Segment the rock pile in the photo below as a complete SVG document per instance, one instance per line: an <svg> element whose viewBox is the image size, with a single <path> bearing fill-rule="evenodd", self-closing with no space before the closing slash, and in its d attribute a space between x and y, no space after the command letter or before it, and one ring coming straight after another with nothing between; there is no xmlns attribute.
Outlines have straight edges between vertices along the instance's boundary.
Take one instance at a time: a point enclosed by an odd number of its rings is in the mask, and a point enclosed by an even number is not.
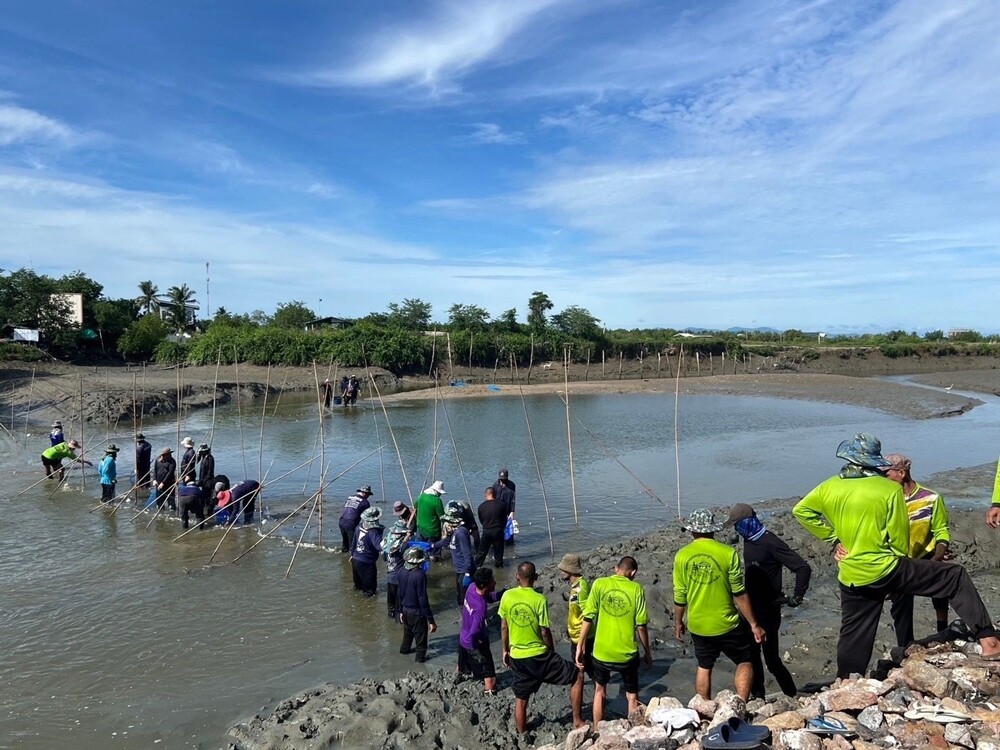
<svg viewBox="0 0 1000 750"><path fill-rule="evenodd" d="M928 750L1000 750L1000 663L982 660L974 643L956 642L909 646L900 662L880 661L885 679L854 677L834 682L826 690L794 698L783 696L767 700L755 700L747 704L729 690L722 690L711 702L695 696L685 706L696 711L701 720L697 726L661 726L655 720L665 714L658 709L685 708L679 699L660 696L629 718L601 722L596 735L587 727L570 732L563 743L540 746L536 750L700 750L700 736L735 716L771 729L770 746L777 750L875 750L897 748ZM806 730L810 720L818 717L843 726L847 734L817 734Z"/></svg>

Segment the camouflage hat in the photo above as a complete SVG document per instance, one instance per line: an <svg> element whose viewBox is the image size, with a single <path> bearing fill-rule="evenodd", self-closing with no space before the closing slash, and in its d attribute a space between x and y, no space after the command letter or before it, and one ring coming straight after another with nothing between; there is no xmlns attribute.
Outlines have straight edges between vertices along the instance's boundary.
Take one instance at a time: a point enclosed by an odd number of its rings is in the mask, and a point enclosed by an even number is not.
<svg viewBox="0 0 1000 750"><path fill-rule="evenodd" d="M714 515L709 509L697 509L690 514L684 527L684 529L693 533L708 534L715 533L723 529L723 524L715 521Z"/></svg>
<svg viewBox="0 0 1000 750"><path fill-rule="evenodd" d="M381 517L382 512L380 508L374 507L366 510L361 514L361 521L368 524L373 524L378 522Z"/></svg>
<svg viewBox="0 0 1000 750"><path fill-rule="evenodd" d="M453 526L461 525L462 519L460 515L455 515L447 512L441 516L441 521L446 524Z"/></svg>
<svg viewBox="0 0 1000 750"><path fill-rule="evenodd" d="M891 462L882 457L880 440L876 437L868 434L860 433L855 435L853 439L842 441L837 448L836 456L862 468L882 470L892 467Z"/></svg>
<svg viewBox="0 0 1000 750"><path fill-rule="evenodd" d="M407 569L413 569L423 564L428 558L428 554L423 548L415 546L410 546L405 551L403 555L404 560L404 564Z"/></svg>

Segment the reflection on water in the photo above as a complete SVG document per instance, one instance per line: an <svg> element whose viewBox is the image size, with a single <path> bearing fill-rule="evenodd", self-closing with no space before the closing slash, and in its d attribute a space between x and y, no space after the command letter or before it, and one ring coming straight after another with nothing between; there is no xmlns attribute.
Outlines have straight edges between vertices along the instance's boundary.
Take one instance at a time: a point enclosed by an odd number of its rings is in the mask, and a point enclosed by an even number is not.
<svg viewBox="0 0 1000 750"><path fill-rule="evenodd" d="M261 527L237 528L224 541L212 567L204 567L221 537L219 530L196 531L173 544L180 527L175 520L130 522L131 506L111 517L106 510L88 513L100 491L92 474L82 492L79 473L71 473L70 490L54 492L49 482L14 497L41 476L34 448L26 453L7 444L2 466L8 475L0 534L0 573L5 581L0 624L0 747L48 748L62 744L82 748L166 746L217 747L229 723L312 684L400 672L413 663L395 652L399 629L386 617L384 600L354 597L347 562L341 555L316 547L300 550L290 577L283 577L306 516L301 513L236 565L227 564L318 488L321 472L329 480L382 444L386 445L326 491L324 543L337 545L339 506L360 483L371 483L380 502L406 499L435 478L444 480L450 497L477 502L503 466L518 485L519 556L549 562L547 525L551 523L558 555L668 523L677 516L673 397L656 394L573 397L574 457L579 526L574 525L564 406L555 395L529 397L526 404L546 496L542 497L521 400L500 397L447 402L447 414L431 402L388 405L389 424L373 405L333 412L325 422L325 468L316 461L267 489L265 503L272 518ZM994 404L950 420L908 421L857 408L777 399L695 396L682 399L680 418L681 509L802 494L839 467L832 451L840 440L862 429L880 435L887 451L906 450L921 474L993 460L1000 433ZM260 450L260 414L245 408L242 430L236 408L219 409L212 442L218 470L234 480L267 476L269 481L320 453L315 404L305 397L283 399L277 414L267 418ZM434 567L432 590L443 633L453 632L458 618L448 566ZM176 444L176 427L165 423L143 429L154 448ZM433 666L452 668L453 638L432 638ZM201 442L211 435L210 413L188 417L183 431ZM122 452L118 474L129 475L131 455ZM123 431L109 438L128 446L130 436ZM640 478L642 485L616 464L616 457ZM393 439L405 462L405 483ZM659 503L643 491L643 483L662 499Z"/></svg>

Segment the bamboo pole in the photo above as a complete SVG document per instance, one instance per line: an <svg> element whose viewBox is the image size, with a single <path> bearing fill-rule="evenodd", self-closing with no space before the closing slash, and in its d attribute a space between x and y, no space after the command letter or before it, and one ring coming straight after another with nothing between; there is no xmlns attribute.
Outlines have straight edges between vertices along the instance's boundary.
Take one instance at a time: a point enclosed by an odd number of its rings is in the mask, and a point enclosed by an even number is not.
<svg viewBox="0 0 1000 750"><path fill-rule="evenodd" d="M699 378L701 374L700 369L700 352L696 350L696 369L697 373L696 373Z"/></svg>
<svg viewBox="0 0 1000 750"><path fill-rule="evenodd" d="M132 396L132 406L133 436L132 440L135 444L138 432L137 419L138 421L137 406L137 375L133 371ZM141 480L137 466L135 466L134 472L135 486L134 484L135 499L138 504L138 487ZM133 452L134 454L134 445Z"/></svg>
<svg viewBox="0 0 1000 750"><path fill-rule="evenodd" d="M321 492L319 492L316 497L304 524L302 531L293 551L293 553L283 578L288 579L298 551L301 545L312 518L319 503Z"/></svg>
<svg viewBox="0 0 1000 750"><path fill-rule="evenodd" d="M314 456L273 480L263 483L259 489L262 491L265 487L269 488L305 466L310 465L318 458ZM171 541L175 542L187 535L222 512L226 508L219 508L199 522L194 526L186 530Z"/></svg>
<svg viewBox="0 0 1000 750"><path fill-rule="evenodd" d="M444 414L446 423L451 441L455 451L456 462L459 469L466 495L467 500L471 503L471 497L463 467L461 462L460 453L457 442L455 439L449 415L446 406L445 401L442 397L441 403L442 410ZM435 380L435 387L439 390L439 384Z"/></svg>
<svg viewBox="0 0 1000 750"><path fill-rule="evenodd" d="M530 443L532 451L537 475L542 495L543 502L543 506L545 510L550 548L550 554L554 555L554 546L551 521L552 520L547 501L547 496L534 441L522 386L518 377L518 388ZM516 364L513 359L513 353L511 356L512 368L516 371Z"/></svg>
<svg viewBox="0 0 1000 750"><path fill-rule="evenodd" d="M432 341L432 351L429 364L428 377L432 377L435 365L436 351L436 343L438 336L438 332L436 327L433 332Z"/></svg>
<svg viewBox="0 0 1000 750"><path fill-rule="evenodd" d="M84 444L84 401L83 378L82 373L79 378L80 400L80 436L79 440L82 448ZM82 471L82 481L81 486L84 490L86 487L86 473L85 468ZM84 452L81 449L81 458Z"/></svg>
<svg viewBox="0 0 1000 750"><path fill-rule="evenodd" d="M661 361L662 353L658 350L657 354L656 377L659 378L661 371Z"/></svg>
<svg viewBox="0 0 1000 750"><path fill-rule="evenodd" d="M606 379L606 352L602 348L601 357L601 362L602 380Z"/></svg>
<svg viewBox="0 0 1000 750"><path fill-rule="evenodd" d="M32 405L33 390L36 368L33 366L27 401L27 407L24 418L24 449L26 450L28 436L29 418ZM11 426L13 431L14 427L13 421Z"/></svg>
<svg viewBox="0 0 1000 750"><path fill-rule="evenodd" d="M214 444L214 435L216 423L218 384L219 374L221 366L221 357L222 347L220 343L218 351L213 390L213 398L212 417L211 430L209 436L208 442L210 446Z"/></svg>
<svg viewBox="0 0 1000 750"><path fill-rule="evenodd" d="M385 501L387 501L385 488L384 467L384 458L383 453L380 448L379 453L379 468L381 495L380 496ZM372 410L377 444L381 446L382 442L380 436L380 431L377 416L377 410L373 408Z"/></svg>
<svg viewBox="0 0 1000 750"><path fill-rule="evenodd" d="M470 330L469 362L469 375L471 380L473 374L472 363L473 354L474 332Z"/></svg>
<svg viewBox="0 0 1000 750"><path fill-rule="evenodd" d="M639 355L639 379L642 380L643 366L643 350L640 346Z"/></svg>
<svg viewBox="0 0 1000 750"><path fill-rule="evenodd" d="M323 540L323 498L322 487L325 476L325 468L326 464L325 453L326 436L325 435L325 412L320 391L318 379L318 373L315 360L313 360L313 366L317 397L317 402L319 417L319 430L321 455L320 462L320 474L319 481L321 487L317 496L317 502L319 507L318 522L318 543L322 548Z"/></svg>
<svg viewBox="0 0 1000 750"><path fill-rule="evenodd" d="M569 353L568 349L564 349L564 384L566 396L565 402L566 408L567 436L568 445L569 467L571 486L572 499L574 512L574 523L578 526L578 513L575 480L574 462L572 442L572 434L570 416L569 391L568 382Z"/></svg>
<svg viewBox="0 0 1000 750"><path fill-rule="evenodd" d="M438 437L438 416L439 392L435 388L434 395L433 424L432 435L432 441L433 451L429 470L432 476L432 479L436 477L437 471L437 454L440 444ZM425 481L423 486L428 486L425 476Z"/></svg>
<svg viewBox="0 0 1000 750"><path fill-rule="evenodd" d="M589 371L591 359L591 349L589 346L587 349L587 354L585 374L585 381L589 381Z"/></svg>
<svg viewBox="0 0 1000 750"><path fill-rule="evenodd" d="M534 348L534 332L531 332L530 337L530 343L529 362L527 371L526 376L526 382L530 384L531 371L533 366Z"/></svg>
<svg viewBox="0 0 1000 750"><path fill-rule="evenodd" d="M683 361L683 345L681 345L678 358L677 376L675 380L675 403L674 426L675 460L677 491L677 507L678 519L682 518L681 503L680 457L679 448L679 385L681 369L681 365Z"/></svg>
<svg viewBox="0 0 1000 750"><path fill-rule="evenodd" d="M449 381L454 380L454 372L453 363L451 342L450 337L450 332L446 332L447 351L448 355L449 369Z"/></svg>
<svg viewBox="0 0 1000 750"><path fill-rule="evenodd" d="M238 415L240 430L241 450L244 468L244 478L248 473L247 466L243 419L242 414L242 401L239 376L239 366L237 349L234 344L234 354L236 377L237 403L238 409Z"/></svg>
<svg viewBox="0 0 1000 750"><path fill-rule="evenodd" d="M367 375L373 386L377 396L392 440L396 451L399 464L405 487L412 507L413 501L413 497L405 471L400 449L393 429L390 422L385 404L373 375L371 373L365 356L365 366Z"/></svg>
<svg viewBox="0 0 1000 750"><path fill-rule="evenodd" d="M620 351L619 362L618 380L622 380L623 356L623 351Z"/></svg>
<svg viewBox="0 0 1000 750"><path fill-rule="evenodd" d="M272 535L285 523L297 513L316 498L321 492L362 462L373 455L384 446L380 446L380 448L374 450L341 472L328 482L321 486L320 490L315 493L295 509L287 516L276 524L250 547L231 561L229 563L234 563L251 552L255 548L266 539Z"/></svg>
<svg viewBox="0 0 1000 750"><path fill-rule="evenodd" d="M262 412L260 430L258 462L258 482L263 483L263 472L262 463L265 425L267 409L267 403L269 392L269 382L271 367L272 364L268 363L266 374L266 378Z"/></svg>

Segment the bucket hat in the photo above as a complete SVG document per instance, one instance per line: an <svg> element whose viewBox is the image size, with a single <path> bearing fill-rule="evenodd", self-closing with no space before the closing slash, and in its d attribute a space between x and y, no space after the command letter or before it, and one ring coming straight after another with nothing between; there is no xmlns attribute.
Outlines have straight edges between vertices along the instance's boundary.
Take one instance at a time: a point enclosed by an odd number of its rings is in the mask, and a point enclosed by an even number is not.
<svg viewBox="0 0 1000 750"><path fill-rule="evenodd" d="M210 446L206 443L201 443L199 446L198 451L201 452L209 452L210 450Z"/></svg>
<svg viewBox="0 0 1000 750"><path fill-rule="evenodd" d="M181 446L190 448L194 446L194 442L192 437L188 436L181 441Z"/></svg>
<svg viewBox="0 0 1000 750"><path fill-rule="evenodd" d="M145 438L145 436L142 432L138 432L135 437L137 441L146 439Z"/></svg>
<svg viewBox="0 0 1000 750"><path fill-rule="evenodd" d="M82 446L81 445L78 440L74 439L73 439L68 442L68 446L73 449L78 449Z"/></svg>
<svg viewBox="0 0 1000 750"><path fill-rule="evenodd" d="M564 555L558 565L558 569L570 575L582 575L583 573L581 562L579 555L569 553Z"/></svg>
<svg viewBox="0 0 1000 750"><path fill-rule="evenodd" d="M162 456L170 454L172 454L173 450L169 447L165 447L160 451L159 455Z"/></svg>
<svg viewBox="0 0 1000 750"><path fill-rule="evenodd" d="M55 428L62 428L63 426L61 422L57 420L53 422L52 427Z"/></svg>
<svg viewBox="0 0 1000 750"><path fill-rule="evenodd" d="M106 454L116 455L119 451L118 447L112 443L104 450Z"/></svg>
<svg viewBox="0 0 1000 750"><path fill-rule="evenodd" d="M899 453L895 453L884 456L885 460L889 461L891 465L890 468L902 471L908 471L911 469L912 465L911 459L904 455Z"/></svg>
<svg viewBox="0 0 1000 750"><path fill-rule="evenodd" d="M376 507L374 508L370 508L364 511L361 515L361 521L370 524L377 523L381 517L381 509Z"/></svg>
<svg viewBox="0 0 1000 750"><path fill-rule="evenodd" d="M502 479L507 479L509 475L508 469L504 468L499 470L498 477Z"/></svg>
<svg viewBox="0 0 1000 750"><path fill-rule="evenodd" d="M393 505L393 511L394 515L399 516L404 515L407 510L407 506L401 501L395 501Z"/></svg>
<svg viewBox="0 0 1000 750"><path fill-rule="evenodd" d="M369 484L365 484L360 486L356 491L358 493L363 493L369 495L373 494L371 486Z"/></svg>
<svg viewBox="0 0 1000 750"><path fill-rule="evenodd" d="M715 521L714 515L709 509L697 509L690 514L684 527L688 531L695 533L708 534L714 533L723 529L724 525Z"/></svg>
<svg viewBox="0 0 1000 750"><path fill-rule="evenodd" d="M842 441L837 448L836 456L847 461L852 464L865 468L883 470L891 467L892 463L881 456L881 442L877 437L864 433L855 434L853 439Z"/></svg>
<svg viewBox="0 0 1000 750"><path fill-rule="evenodd" d="M443 481L439 480L435 480L431 486L424 490L425 493L440 495L446 494Z"/></svg>

